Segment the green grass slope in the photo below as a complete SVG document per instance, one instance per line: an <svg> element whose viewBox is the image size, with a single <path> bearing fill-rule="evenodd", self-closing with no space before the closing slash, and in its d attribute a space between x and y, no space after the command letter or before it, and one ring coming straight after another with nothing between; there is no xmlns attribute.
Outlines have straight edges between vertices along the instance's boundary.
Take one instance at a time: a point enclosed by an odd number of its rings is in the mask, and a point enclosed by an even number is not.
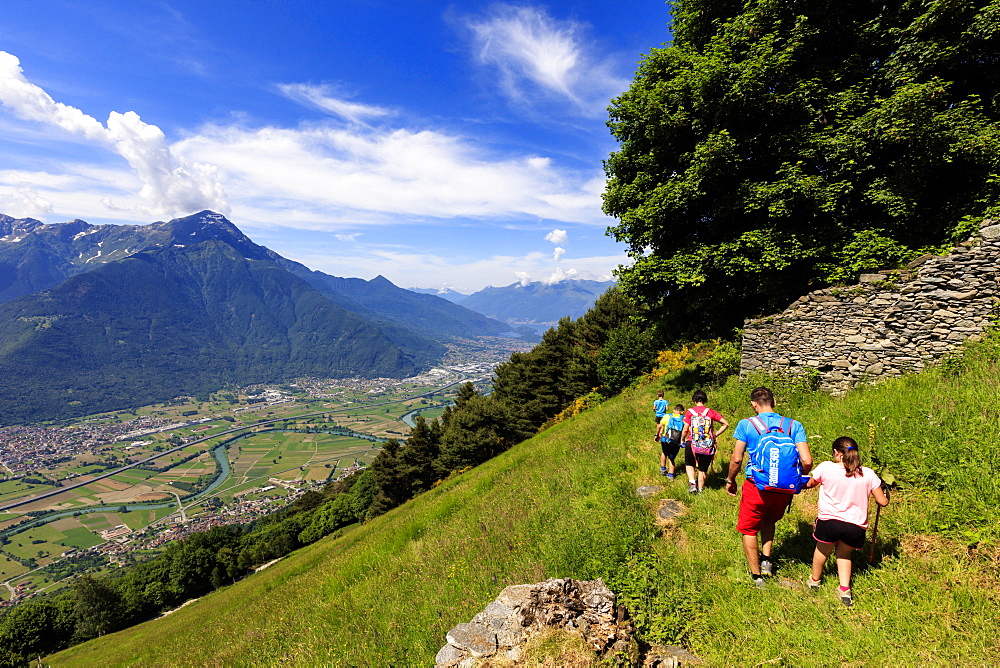
<svg viewBox="0 0 1000 668"><path fill-rule="evenodd" d="M737 500L726 495L716 472L705 494L689 499L683 479L670 484L658 476L650 407L656 384L618 398L559 425L381 517L318 542L231 587L209 595L161 619L83 644L46 659L52 666L113 665L429 665L452 625L469 620L506 586L554 577L604 578L632 612L644 642L681 643L713 665L783 665L992 664L1000 645L997 521L990 514L1000 500L993 444L1000 400L995 344L983 344L940 370L864 389L838 400L784 386L780 409L805 423L818 460L828 458L829 443L840 434L855 434L864 458L903 481L880 522L878 559L870 568L858 554L854 609L841 606L832 576L817 594L803 588L813 544L810 534L815 512L815 491L801 495L777 532L778 581L761 592L749 585L735 522ZM734 419L748 415L747 384L734 381L710 396L712 406ZM674 525L657 528L653 515L660 498L674 498L690 507ZM634 491L640 484L663 484L659 498L640 500ZM684 401L680 392L667 385L668 399Z"/></svg>

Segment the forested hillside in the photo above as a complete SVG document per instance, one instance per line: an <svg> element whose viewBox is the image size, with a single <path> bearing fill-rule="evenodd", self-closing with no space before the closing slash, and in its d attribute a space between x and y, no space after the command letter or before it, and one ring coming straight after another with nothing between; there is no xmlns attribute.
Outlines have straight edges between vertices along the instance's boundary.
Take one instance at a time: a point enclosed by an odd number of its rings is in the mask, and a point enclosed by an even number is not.
<svg viewBox="0 0 1000 668"><path fill-rule="evenodd" d="M373 323L333 303L302 280L264 260L245 259L228 243L208 240L194 246L146 251L77 275L52 289L0 304L0 420L3 424L87 414L124 407L135 407L184 395L207 393L228 385L273 381L296 376L408 376L428 366L445 352L441 344L388 323Z"/></svg>

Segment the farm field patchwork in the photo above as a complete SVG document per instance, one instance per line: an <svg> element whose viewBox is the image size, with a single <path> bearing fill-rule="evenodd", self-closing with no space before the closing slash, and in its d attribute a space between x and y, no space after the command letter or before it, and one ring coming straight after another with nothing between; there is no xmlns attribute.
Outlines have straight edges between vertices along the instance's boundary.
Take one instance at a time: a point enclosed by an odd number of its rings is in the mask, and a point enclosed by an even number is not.
<svg viewBox="0 0 1000 668"><path fill-rule="evenodd" d="M361 461L370 461L379 444L350 437L328 434L271 431L264 432L234 444L229 451L233 475L216 490L216 495L225 500L231 500L234 493L261 486L261 483L272 477L285 480L325 480L335 473L338 460L344 465L353 464L355 457Z"/></svg>
<svg viewBox="0 0 1000 668"><path fill-rule="evenodd" d="M415 408L432 405L429 399L415 395L440 389L440 385L403 384L395 387L391 383L373 390L342 387L329 389L335 397L307 398L304 391L293 391L293 401L247 407L245 395L233 394L226 399L207 402L180 401L83 418L77 423L83 431L104 427L114 429L140 417L157 419L133 434L126 426L117 432L122 438L73 453L64 461L38 467L35 475L68 485L83 483L80 487L19 506L0 516L0 531L15 526L31 511L75 511L102 504L112 508L139 503L170 503L167 507L142 509L119 513L112 510L61 517L10 535L11 541L0 552L0 583L28 582L34 591L64 587L71 579L55 584L71 567L53 567L32 573L13 557L44 567L61 560L62 555L105 543L97 532L124 524L136 533L163 519L179 517L175 494L182 498L188 520L214 514L222 508L250 507L267 509L268 505L254 505L254 499L271 498L275 509L305 484L319 485L341 474L346 466L370 463L379 450L380 441L323 432L333 428L347 429L380 439L404 437L409 429L399 418ZM257 432L225 445L232 474L210 494L191 503L189 484L196 490L217 474L218 465L210 450L231 436L213 436L236 428ZM0 503L57 489L51 485L4 479L0 467ZM152 457L156 459L98 480L92 479L115 468ZM199 440L168 454L162 454L180 444L184 441ZM274 426L253 424L265 420L277 420ZM155 432L156 426L183 425ZM458 387L454 384L445 394L450 398ZM92 566L99 572L108 566Z"/></svg>

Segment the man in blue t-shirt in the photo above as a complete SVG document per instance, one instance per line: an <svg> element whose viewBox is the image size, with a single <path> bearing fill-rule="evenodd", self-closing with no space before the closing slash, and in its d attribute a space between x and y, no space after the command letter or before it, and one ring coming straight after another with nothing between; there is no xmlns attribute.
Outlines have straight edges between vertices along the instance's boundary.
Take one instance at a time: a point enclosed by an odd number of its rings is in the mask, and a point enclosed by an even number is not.
<svg viewBox="0 0 1000 668"><path fill-rule="evenodd" d="M792 496L786 494L759 489L751 480L748 461L740 503L737 529L743 536L743 545L752 579L759 587L764 585L763 575L773 575L773 566L770 558L776 523L785 513L790 504ZM762 435L749 419L741 419L732 435L736 440L729 466L726 483L726 491L733 496L737 496L737 476L742 466L744 454L749 453L752 461ZM766 428L787 423L787 419L774 412L775 403L772 391L765 387L758 387L751 391L751 404L759 419ZM791 420L790 435L798 450L802 474L807 474L812 467L812 459L804 427L797 421ZM758 533L760 537L760 548L762 556L758 556Z"/></svg>

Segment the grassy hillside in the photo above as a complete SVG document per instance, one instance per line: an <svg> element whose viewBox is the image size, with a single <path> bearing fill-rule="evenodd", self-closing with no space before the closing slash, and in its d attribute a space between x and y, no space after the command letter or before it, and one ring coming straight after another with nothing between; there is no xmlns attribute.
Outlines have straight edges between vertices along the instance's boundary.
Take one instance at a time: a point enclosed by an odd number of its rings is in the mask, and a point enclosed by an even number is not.
<svg viewBox="0 0 1000 668"><path fill-rule="evenodd" d="M869 435L873 433L877 469L888 469L903 485L881 517L878 559L873 567L859 569L854 582L855 607L841 606L831 577L816 595L802 587L812 549L811 522L815 515L815 492L803 493L777 531L778 581L761 592L750 586L735 525L736 499L726 496L717 473L705 494L689 499L683 479L670 484L659 476L650 426L654 385L616 399L561 424L379 518L316 543L236 585L207 596L166 617L73 648L48 659L51 665L428 665L453 624L467 621L507 585L552 577L605 578L633 613L643 638L650 643L680 642L713 665L800 665L918 663L992 664L1000 644L997 522L988 513L1000 500L992 443L1000 397L996 370L997 344L986 341L938 370L833 399L791 387L782 388L779 409L805 422L817 459L828 458L829 443L840 434L854 434L870 464ZM691 506L677 524L661 531L652 521L659 499L638 500L634 488L649 483L666 485L663 495ZM712 406L734 419L749 414L745 383L735 381L710 396ZM666 385L671 402L689 394Z"/></svg>

